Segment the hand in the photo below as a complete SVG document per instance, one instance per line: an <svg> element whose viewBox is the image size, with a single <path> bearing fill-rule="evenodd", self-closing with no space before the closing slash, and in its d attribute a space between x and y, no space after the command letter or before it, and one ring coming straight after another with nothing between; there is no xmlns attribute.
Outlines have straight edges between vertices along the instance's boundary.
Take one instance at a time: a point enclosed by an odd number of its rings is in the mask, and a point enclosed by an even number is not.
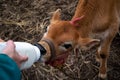
<svg viewBox="0 0 120 80"><path fill-rule="evenodd" d="M7 41L6 45L7 45L3 51L3 53L7 55L15 61L20 68L22 62L27 61L28 57L19 55L17 51L15 49L15 45L13 41L12 40L8 40L10 41Z"/></svg>

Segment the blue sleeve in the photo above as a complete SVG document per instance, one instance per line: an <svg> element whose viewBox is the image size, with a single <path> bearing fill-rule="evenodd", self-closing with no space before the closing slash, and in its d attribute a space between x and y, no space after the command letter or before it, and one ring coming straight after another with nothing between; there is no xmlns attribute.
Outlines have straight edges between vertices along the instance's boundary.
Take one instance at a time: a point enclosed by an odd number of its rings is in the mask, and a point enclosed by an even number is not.
<svg viewBox="0 0 120 80"><path fill-rule="evenodd" d="M11 59L11 58L4 54L1 54L0 52L0 80L21 80L21 73L19 68L15 62L15 61Z"/></svg>

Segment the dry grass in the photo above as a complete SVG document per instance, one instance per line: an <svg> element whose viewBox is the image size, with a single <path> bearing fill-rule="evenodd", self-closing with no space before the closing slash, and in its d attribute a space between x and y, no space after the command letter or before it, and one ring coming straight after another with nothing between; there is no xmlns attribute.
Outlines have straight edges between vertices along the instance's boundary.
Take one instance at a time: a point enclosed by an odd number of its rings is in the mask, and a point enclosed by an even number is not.
<svg viewBox="0 0 120 80"><path fill-rule="evenodd" d="M62 9L62 19L66 20L70 20L73 14L74 14L75 8L76 5L78 0L49 0L51 1L45 0L0 0L0 37L5 40L11 39L15 41L23 41L27 42L34 43L40 40L46 30L46 28L49 24L49 21L51 17L51 13L57 9L58 8ZM95 60L95 51L94 49L92 50L87 52L83 52L79 50L79 54L77 56L75 52L76 51L72 51L63 67L58 69L52 67L48 65L44 65L43 63L38 63L40 62L35 63L30 69L22 71L22 80L98 80L98 76L97 78L99 64ZM108 68L109 66L108 75L108 80L119 80L120 78L120 54L119 56L120 48L120 36L118 35L117 35L113 42L112 47L111 45L110 57L108 61Z"/></svg>

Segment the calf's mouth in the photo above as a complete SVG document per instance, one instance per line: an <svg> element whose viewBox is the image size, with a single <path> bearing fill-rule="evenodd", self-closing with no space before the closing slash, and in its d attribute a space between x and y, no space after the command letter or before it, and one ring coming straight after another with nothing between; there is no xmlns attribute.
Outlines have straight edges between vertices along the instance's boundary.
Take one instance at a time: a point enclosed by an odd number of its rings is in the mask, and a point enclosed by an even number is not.
<svg viewBox="0 0 120 80"><path fill-rule="evenodd" d="M47 39L43 39L39 42L37 43L39 44L44 48L43 51L40 52L44 52L46 53L42 54L41 60L47 64L48 64L54 67L58 67L64 64L65 63L67 58L69 54L69 50L70 50L72 46L70 42L66 42L63 44L59 46L59 48L60 54L58 55L56 55L56 51L57 52L54 45L52 41Z"/></svg>

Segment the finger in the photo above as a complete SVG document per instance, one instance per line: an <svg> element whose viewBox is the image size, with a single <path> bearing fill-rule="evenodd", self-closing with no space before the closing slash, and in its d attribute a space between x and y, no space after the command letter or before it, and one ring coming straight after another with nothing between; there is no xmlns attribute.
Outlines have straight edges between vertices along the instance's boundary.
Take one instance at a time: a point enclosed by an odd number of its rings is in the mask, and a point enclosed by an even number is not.
<svg viewBox="0 0 120 80"><path fill-rule="evenodd" d="M27 61L28 59L28 57L26 56L20 56L20 61L21 63Z"/></svg>
<svg viewBox="0 0 120 80"><path fill-rule="evenodd" d="M4 40L0 38L0 42L6 42Z"/></svg>
<svg viewBox="0 0 120 80"><path fill-rule="evenodd" d="M19 67L20 67L22 62L24 62L28 60L28 58L29 57L20 55L16 52L15 51L16 55L14 58L14 59Z"/></svg>
<svg viewBox="0 0 120 80"><path fill-rule="evenodd" d="M18 53L16 50L15 52L16 53L15 57L16 55L15 59L20 63L24 62L28 60L28 56L24 55L25 56L21 55L20 54L22 53Z"/></svg>

